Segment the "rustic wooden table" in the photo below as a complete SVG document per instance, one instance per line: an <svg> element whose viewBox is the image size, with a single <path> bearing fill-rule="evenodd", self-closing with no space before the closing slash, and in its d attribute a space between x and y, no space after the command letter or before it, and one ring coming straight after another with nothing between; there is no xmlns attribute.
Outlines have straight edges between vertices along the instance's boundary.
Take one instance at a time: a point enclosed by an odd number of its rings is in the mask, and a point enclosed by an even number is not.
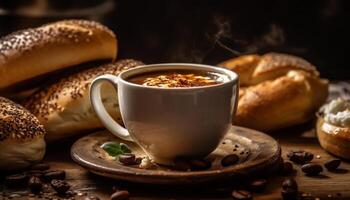
<svg viewBox="0 0 350 200"><path fill-rule="evenodd" d="M76 164L71 160L69 150L72 142L62 142L62 143L49 146L45 162L49 163L52 169L64 169L67 173L67 180L74 188L81 191L88 196L96 196L102 199L109 199L113 185L121 185L129 190L131 194L131 199L139 200L164 199L209 199L231 199L229 190L221 186L195 186L191 187L171 186L163 186L140 184L130 184L97 176L90 173ZM309 177L305 176L298 165L294 165L296 172L292 175L299 184L300 191L308 195L307 199L350 199L350 162L343 161L339 170L335 172L329 172L325 170L320 176L314 177ZM285 153L291 150L305 150L316 154L313 162L322 164L334 157L326 152L320 147L310 124L309 127L304 126L296 127L292 129L280 131L272 134L280 143L282 147L282 156L286 159ZM270 200L275 199L281 199L280 191L282 182L285 176L276 175L268 176L268 182L267 189L262 193L258 193L254 194L254 199ZM87 196L76 196L75 199L83 199ZM222 185L229 185L229 183L225 183Z"/></svg>
<svg viewBox="0 0 350 200"><path fill-rule="evenodd" d="M121 185L130 191L131 196L130 199L139 200L164 199L179 199L183 200L192 199L202 199L206 200L219 199L231 199L230 190L222 186L231 185L227 181L220 186L212 186L208 185L196 186L166 186L126 183L97 176L90 173L73 162L70 157L70 147L75 139L68 141L64 141L54 145L50 144L47 151L45 162L49 163L52 169L61 169L67 171L67 180L72 185L74 190L79 190L85 195L79 196L75 196L75 199L84 199L88 196L96 196L102 199L109 199L113 185ZM343 161L338 171L334 172L323 171L322 175L315 177L311 177L305 176L298 165L294 165L296 172L292 175L298 183L300 190L308 196L304 199L350 199L350 162ZM303 150L311 152L315 155L313 162L322 164L334 157L326 152L319 146L313 127L314 124L311 122L307 124L287 130L282 130L272 134L280 143L282 147L282 156L286 160L286 153L290 150ZM266 190L262 193L254 193L254 199L268 200L281 199L281 183L286 176L274 175L268 176L268 184ZM3 193L9 191L0 184L0 190ZM28 199L27 196L17 199ZM30 199L36 199L32 196Z"/></svg>

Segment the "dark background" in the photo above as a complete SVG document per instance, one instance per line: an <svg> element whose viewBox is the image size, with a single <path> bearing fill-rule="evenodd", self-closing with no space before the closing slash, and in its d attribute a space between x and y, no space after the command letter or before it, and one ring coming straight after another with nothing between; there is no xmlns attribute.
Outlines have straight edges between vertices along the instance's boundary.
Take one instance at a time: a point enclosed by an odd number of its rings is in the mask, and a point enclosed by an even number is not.
<svg viewBox="0 0 350 200"><path fill-rule="evenodd" d="M234 1L222 0L210 1L206 0L198 1L177 1L155 0L151 1L123 0L117 1L105 0L0 0L0 34L4 35L20 28L37 26L43 23L66 18L84 18L100 21L115 31L119 40L119 58L132 58L139 59L147 63L170 62L190 62L214 64L239 55L253 53L263 53L272 51L289 53L303 57L315 65L320 71L322 76L333 79L350 79L350 69L346 60L347 56L345 50L349 41L349 35L347 29L349 25L349 1L343 0L320 0L316 1L294 0Z"/></svg>

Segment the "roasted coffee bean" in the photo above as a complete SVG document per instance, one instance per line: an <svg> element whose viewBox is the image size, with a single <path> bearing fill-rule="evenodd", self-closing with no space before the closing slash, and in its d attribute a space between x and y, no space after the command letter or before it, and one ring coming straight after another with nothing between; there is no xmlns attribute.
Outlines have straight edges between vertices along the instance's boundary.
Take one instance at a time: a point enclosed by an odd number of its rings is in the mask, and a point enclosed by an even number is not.
<svg viewBox="0 0 350 200"><path fill-rule="evenodd" d="M317 175L323 171L323 169L321 165L312 163L308 163L310 164L303 164L301 168L304 173L308 175L313 176Z"/></svg>
<svg viewBox="0 0 350 200"><path fill-rule="evenodd" d="M135 165L137 165L141 164L143 158L141 157L137 157L135 160Z"/></svg>
<svg viewBox="0 0 350 200"><path fill-rule="evenodd" d="M226 156L221 160L221 165L225 167L227 166L231 166L232 165L237 164L238 160L239 162L239 157L235 154L231 154Z"/></svg>
<svg viewBox="0 0 350 200"><path fill-rule="evenodd" d="M59 194L65 194L70 188L70 186L66 181L62 180L53 179L51 182L51 185L54 190Z"/></svg>
<svg viewBox="0 0 350 200"><path fill-rule="evenodd" d="M325 168L329 171L333 171L337 169L340 165L341 164L341 160L337 159L335 159L330 161L329 161L324 164Z"/></svg>
<svg viewBox="0 0 350 200"><path fill-rule="evenodd" d="M292 188L285 188L287 189L282 189L281 194L281 195L283 199L284 200L297 200L298 198L298 191Z"/></svg>
<svg viewBox="0 0 350 200"><path fill-rule="evenodd" d="M253 197L251 193L251 192L244 190L234 190L232 193L232 195L233 199L238 200L251 200Z"/></svg>
<svg viewBox="0 0 350 200"><path fill-rule="evenodd" d="M266 187L267 183L266 179L256 179L258 180L254 180L250 182L249 183L248 185L250 189L251 190L255 192L262 192Z"/></svg>
<svg viewBox="0 0 350 200"><path fill-rule="evenodd" d="M287 178L289 179L285 179L282 184L282 188L285 189L290 188L297 191L298 190L298 186L296 181L292 178Z"/></svg>
<svg viewBox="0 0 350 200"><path fill-rule="evenodd" d="M294 171L293 164L290 162L284 162L282 166L282 170L281 168L283 174L286 175L290 174Z"/></svg>
<svg viewBox="0 0 350 200"><path fill-rule="evenodd" d="M290 160L295 163L300 164L304 164L310 162L314 157L314 155L312 153L304 151L292 151L288 153L287 156L289 159Z"/></svg>
<svg viewBox="0 0 350 200"><path fill-rule="evenodd" d="M12 186L16 187L14 186L22 186L26 185L26 184L28 180L28 176L25 174L15 174L13 175L7 176L5 177L5 181L7 185L12 187Z"/></svg>
<svg viewBox="0 0 350 200"><path fill-rule="evenodd" d="M128 191L124 190L120 190L115 192L111 195L110 199L113 200L125 200L129 199L130 194L129 193Z"/></svg>
<svg viewBox="0 0 350 200"><path fill-rule="evenodd" d="M39 164L34 164L36 165L31 166L31 170L39 170L42 171L47 170L51 167L47 164L45 163L37 163Z"/></svg>
<svg viewBox="0 0 350 200"><path fill-rule="evenodd" d="M31 191L35 193L39 192L42 188L43 185L40 179L40 178L33 176L31 177L30 178L28 182L28 186Z"/></svg>
<svg viewBox="0 0 350 200"><path fill-rule="evenodd" d="M185 159L180 158L176 158L174 161L174 165L173 168L180 171L190 171L191 169L191 165L189 161Z"/></svg>
<svg viewBox="0 0 350 200"><path fill-rule="evenodd" d="M45 170L43 177L46 181L50 181L54 179L62 180L65 179L66 174L65 171L61 170L47 170L46 172Z"/></svg>
<svg viewBox="0 0 350 200"><path fill-rule="evenodd" d="M210 161L202 160L190 160L189 162L191 166L191 169L195 171L198 170L205 170L210 168L211 167L211 163Z"/></svg>
<svg viewBox="0 0 350 200"><path fill-rule="evenodd" d="M123 164L124 165L135 165L136 163L136 159L134 154L130 153L125 153L127 154L121 154L119 157L119 162Z"/></svg>

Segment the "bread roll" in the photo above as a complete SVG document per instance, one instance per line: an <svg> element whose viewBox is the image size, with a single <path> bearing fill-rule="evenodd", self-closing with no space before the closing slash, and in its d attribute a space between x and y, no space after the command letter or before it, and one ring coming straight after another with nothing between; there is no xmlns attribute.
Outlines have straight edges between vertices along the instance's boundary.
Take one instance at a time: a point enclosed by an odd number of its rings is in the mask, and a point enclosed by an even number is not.
<svg viewBox="0 0 350 200"><path fill-rule="evenodd" d="M81 20L66 20L44 25L36 28L23 30L15 32L0 39L0 91L10 88L17 84L45 74L72 66L91 61L104 59L115 60L117 53L117 41L113 32L106 27L96 22Z"/></svg>
<svg viewBox="0 0 350 200"><path fill-rule="evenodd" d="M350 100L340 99L340 98L332 101L328 104L321 108L319 114L317 122L316 129L317 134L320 145L327 151L335 155L346 159L350 159Z"/></svg>
<svg viewBox="0 0 350 200"><path fill-rule="evenodd" d="M317 124L316 127L318 139L321 146L327 151L335 155L346 159L350 159L350 127L341 127L333 125L327 122L322 118L318 118Z"/></svg>
<svg viewBox="0 0 350 200"><path fill-rule="evenodd" d="M103 127L92 108L91 107L89 97L89 87L92 80L101 75L108 74L118 75L120 72L143 64L141 62L133 60L121 60L117 62L100 66L74 74L44 88L35 94L26 101L25 107L35 115L44 126L47 132L46 139L49 141L53 141L71 136L73 135L98 129ZM119 110L117 95L113 86L107 83L102 86L102 99L108 112L112 115L112 117L120 123L122 122Z"/></svg>
<svg viewBox="0 0 350 200"><path fill-rule="evenodd" d="M46 144L44 139L45 131L43 127L35 116L30 113L23 107L7 99L0 97L0 170L16 170L25 168L37 162L41 161L45 153Z"/></svg>
<svg viewBox="0 0 350 200"><path fill-rule="evenodd" d="M298 57L290 55L277 53L269 53L261 56L257 55L248 55L235 58L219 64L238 73L240 80L240 88L237 112L234 118L234 124L251 128L263 131L271 131L302 123L310 119L321 105L325 102L328 94L328 81L324 79L320 79L316 68L308 62Z"/></svg>

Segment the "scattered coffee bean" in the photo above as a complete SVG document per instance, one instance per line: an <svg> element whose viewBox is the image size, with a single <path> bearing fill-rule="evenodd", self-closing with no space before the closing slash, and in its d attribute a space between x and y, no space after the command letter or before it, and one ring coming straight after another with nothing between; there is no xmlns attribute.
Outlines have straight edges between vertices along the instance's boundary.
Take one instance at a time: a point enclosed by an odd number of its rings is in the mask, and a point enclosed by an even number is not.
<svg viewBox="0 0 350 200"><path fill-rule="evenodd" d="M129 193L128 191L124 190L120 190L115 192L111 195L110 199L113 200L125 200L129 199L130 194Z"/></svg>
<svg viewBox="0 0 350 200"><path fill-rule="evenodd" d="M237 164L238 160L239 162L239 157L235 154L230 154L226 156L221 160L221 165L225 167L227 166L231 166L232 165Z"/></svg>
<svg viewBox="0 0 350 200"><path fill-rule="evenodd" d="M125 153L127 154L123 154L119 155L119 162L123 164L124 165L135 165L136 163L136 159L134 154L130 153Z"/></svg>
<svg viewBox="0 0 350 200"><path fill-rule="evenodd" d="M140 165L143 159L142 157L137 157L135 160L135 165Z"/></svg>
<svg viewBox="0 0 350 200"><path fill-rule="evenodd" d="M311 176L315 176L322 172L323 170L322 166L318 164L310 163L308 164L303 164L301 168L304 173Z"/></svg>
<svg viewBox="0 0 350 200"><path fill-rule="evenodd" d="M61 170L47 170L46 172L45 170L43 177L46 181L50 181L54 179L62 180L65 179L66 174L65 171Z"/></svg>
<svg viewBox="0 0 350 200"><path fill-rule="evenodd" d="M63 194L67 192L70 188L70 186L67 182L63 180L58 180L54 179L51 181L51 185L54 190L59 194Z"/></svg>
<svg viewBox="0 0 350 200"><path fill-rule="evenodd" d="M40 179L40 178L33 176L29 179L28 184L28 186L31 191L35 193L39 193L37 192L41 191L43 185Z"/></svg>
<svg viewBox="0 0 350 200"><path fill-rule="evenodd" d="M180 171L190 171L192 167L191 168L191 164L187 160L179 158L177 158L174 160L174 164L173 168Z"/></svg>
<svg viewBox="0 0 350 200"><path fill-rule="evenodd" d="M26 185L26 184L28 180L28 176L25 174L16 174L14 175L6 176L5 179L5 181L7 185L12 187L13 186L22 186Z"/></svg>
<svg viewBox="0 0 350 200"><path fill-rule="evenodd" d="M45 163L37 163L39 164L34 164L36 165L31 166L31 170L39 170L42 171L47 170L51 167L47 164Z"/></svg>
<svg viewBox="0 0 350 200"><path fill-rule="evenodd" d="M210 161L202 160L190 160L189 162L191 166L191 169L195 171L196 170L205 170L210 168L211 167L211 163Z"/></svg>
<svg viewBox="0 0 350 200"><path fill-rule="evenodd" d="M262 192L266 187L267 183L266 179L256 179L258 180L254 180L250 182L249 183L249 187L252 191L257 192Z"/></svg>
<svg viewBox="0 0 350 200"><path fill-rule="evenodd" d="M244 190L234 190L232 193L232 195L233 199L238 200L251 200L253 197L251 193L251 192Z"/></svg>
<svg viewBox="0 0 350 200"><path fill-rule="evenodd" d="M299 164L304 164L309 162L313 159L314 155L312 153L304 151L292 151L288 153L287 156L291 161L296 163Z"/></svg>
<svg viewBox="0 0 350 200"><path fill-rule="evenodd" d="M287 175L292 173L294 171L293 164L290 162L284 162L282 165L282 169L281 169L283 174Z"/></svg>
<svg viewBox="0 0 350 200"><path fill-rule="evenodd" d="M292 188L285 188L287 189L282 189L281 194L281 195L283 199L284 200L297 200L298 198L298 191Z"/></svg>
<svg viewBox="0 0 350 200"><path fill-rule="evenodd" d="M330 161L329 161L324 164L325 168L329 171L333 171L337 169L340 165L341 164L341 160L339 159L335 159Z"/></svg>
<svg viewBox="0 0 350 200"><path fill-rule="evenodd" d="M298 186L296 181L292 178L287 178L289 179L285 179L282 184L282 188L285 189L290 188L294 190L298 191Z"/></svg>

